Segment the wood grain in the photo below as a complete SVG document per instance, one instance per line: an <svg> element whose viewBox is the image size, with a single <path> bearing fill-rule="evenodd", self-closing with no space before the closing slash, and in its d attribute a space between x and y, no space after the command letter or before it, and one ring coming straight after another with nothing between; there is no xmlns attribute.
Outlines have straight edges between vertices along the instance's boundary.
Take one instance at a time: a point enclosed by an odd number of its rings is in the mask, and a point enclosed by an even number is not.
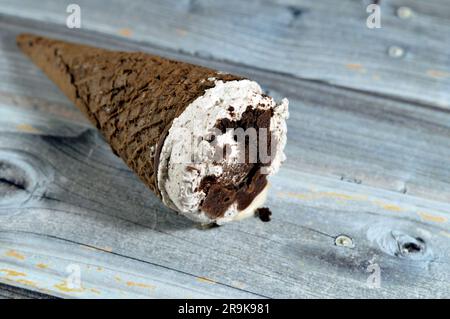
<svg viewBox="0 0 450 319"><path fill-rule="evenodd" d="M248 61L221 62L214 45L207 49L212 58L190 55L152 40L141 41L137 36L114 35L101 21L105 14L119 14L99 11L91 27L75 31L56 26L51 9L44 15L37 6L30 4L33 10L11 16L16 5L5 1L0 19L0 148L0 282L61 297L112 298L155 298L162 297L203 298L352 297L425 298L450 296L450 196L450 140L450 113L439 106L434 97L426 104L408 101L418 100L411 92L416 78L409 75L396 98L388 97L389 91L361 92L355 77L351 77L354 84L329 85L321 81L307 81L296 75L280 74L281 62L272 63L266 68ZM269 204L275 214L271 223L263 223L254 219L206 230L199 229L187 220L169 212L122 162L114 156L103 139L45 76L19 53L14 43L15 34L35 30L43 34L107 47L146 51L252 77L258 81L275 97L288 96L291 102L289 126L288 160L278 175L272 178ZM427 29L437 18L446 26L439 1L415 9L425 8L430 20ZM174 38L173 44L202 49L204 32L196 29L189 32L197 36L189 45ZM76 289L68 287L67 280L74 265L80 269L82 286ZM264 2L269 8L290 7L296 1ZM218 9L205 10L206 3L198 2L197 15L209 16ZM379 269L379 287L370 283L375 270ZM173 13L185 9L186 2L179 2ZM161 41L169 41L162 25ZM431 94L449 94L436 87ZM372 57L380 66L386 64L378 57ZM24 15L46 21L24 20ZM237 25L254 23L243 19ZM237 50L231 40L229 51ZM45 1L41 8L52 8ZM264 5L261 16L268 15ZM316 61L309 69L318 69ZM166 6L156 2L149 5ZM418 94L429 88L424 86Z"/></svg>
<svg viewBox="0 0 450 319"><path fill-rule="evenodd" d="M199 56L208 59L223 60L321 82L422 102L450 110L450 59L450 7L446 0L423 1L417 0L381 1L381 29L368 29L366 25L368 0L341 0L338 4L333 0L312 1L302 0L255 0L245 1L171 0L123 2L119 0L105 2L80 0L83 29L121 37ZM65 28L67 1L1 0L0 12L10 15L56 23L61 28ZM401 5L410 7L414 13L410 19L400 19L396 12ZM397 59L388 55L390 47L401 47L405 54Z"/></svg>
<svg viewBox="0 0 450 319"><path fill-rule="evenodd" d="M268 202L275 213L273 222L265 224L253 219L219 228L204 230L197 229L185 219L170 213L159 202L117 158L112 155L101 139L95 142L96 132L88 131L75 138L44 137L39 135L3 134L0 143L2 147L2 166L9 165L14 177L4 175L2 187L9 188L1 202L0 263L3 269L0 278L7 283L27 286L59 296L106 297L250 297L443 297L449 294L449 260L448 229L449 205L350 183L340 182L286 168L272 180L272 192ZM76 264L82 269L83 289L70 290L64 284L67 266ZM380 289L369 289L366 283L370 263L381 266L382 283ZM354 248L335 246L335 237L344 234L353 239ZM24 274L20 277L10 276L11 272Z"/></svg>
<svg viewBox="0 0 450 319"><path fill-rule="evenodd" d="M26 289L19 288L14 286L7 285L0 283L0 299L55 299L55 297L36 292Z"/></svg>
<svg viewBox="0 0 450 319"><path fill-rule="evenodd" d="M338 180L360 183L396 192L445 201L450 201L450 173L447 169L450 159L448 155L450 130L450 113L432 106L406 102L389 98L303 80L257 69L199 58L128 40L124 41L115 37L80 31L74 33L67 29L58 29L52 24L38 23L4 17L1 36L5 52L0 58L9 67L0 69L0 75L8 81L0 82L0 102L15 107L0 109L5 115L0 131L29 131L32 126L37 134L65 136L75 136L90 127L87 120L70 103L53 83L49 80L15 47L14 35L39 27L40 34L116 49L147 52L243 75L257 80L269 93L277 98L288 96L290 101L291 115L289 126L289 146L287 150L288 159L286 166L326 176Z"/></svg>

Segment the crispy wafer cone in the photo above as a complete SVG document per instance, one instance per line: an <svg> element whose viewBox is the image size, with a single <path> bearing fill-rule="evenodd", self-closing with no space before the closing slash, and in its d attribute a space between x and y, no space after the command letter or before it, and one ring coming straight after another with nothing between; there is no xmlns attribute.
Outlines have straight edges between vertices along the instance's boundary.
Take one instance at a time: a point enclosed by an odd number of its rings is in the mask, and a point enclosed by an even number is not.
<svg viewBox="0 0 450 319"><path fill-rule="evenodd" d="M56 83L65 94L90 120L103 134L113 149L144 182L152 190L160 197L156 176L158 161L158 146L161 146L165 133L169 129L174 118L180 115L189 104L204 93L206 89L213 87L214 83L205 79L213 77L224 82L241 78L227 74L219 74L214 70L181 62L174 61L143 53L111 51L27 34L17 36L17 43L21 50Z"/></svg>

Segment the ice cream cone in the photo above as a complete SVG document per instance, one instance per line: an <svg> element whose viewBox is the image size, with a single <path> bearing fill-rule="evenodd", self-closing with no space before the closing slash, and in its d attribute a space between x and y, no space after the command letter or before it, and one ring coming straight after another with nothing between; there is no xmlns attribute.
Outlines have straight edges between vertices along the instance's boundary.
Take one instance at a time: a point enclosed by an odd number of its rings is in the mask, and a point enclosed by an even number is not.
<svg viewBox="0 0 450 319"><path fill-rule="evenodd" d="M254 82L233 75L221 73L207 68L139 52L125 52L113 51L26 34L17 36L17 44L22 50L75 104L103 134L114 152L121 157L152 191L160 197L166 205L193 220L204 223L221 223L248 215L262 204L267 182L266 176L259 171L264 165L270 173L274 173L283 159L283 149L286 137L287 99L278 105L269 97L263 95L259 86ZM267 165L218 161L207 157L200 163L174 162L174 152L179 148L183 152L188 138L205 138L213 128L221 128L225 137L224 126L228 124L234 127L244 121L245 126L265 127L278 134L273 141L278 142L277 156ZM188 127L196 118L199 122L198 127Z"/></svg>

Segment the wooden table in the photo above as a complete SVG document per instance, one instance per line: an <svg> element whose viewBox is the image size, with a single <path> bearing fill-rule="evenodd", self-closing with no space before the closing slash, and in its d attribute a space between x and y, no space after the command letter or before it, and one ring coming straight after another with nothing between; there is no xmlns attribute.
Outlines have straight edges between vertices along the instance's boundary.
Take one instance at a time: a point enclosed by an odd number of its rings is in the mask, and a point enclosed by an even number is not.
<svg viewBox="0 0 450 319"><path fill-rule="evenodd" d="M246 1L167 0L155 1L76 1L81 7L81 30L65 27L67 1L1 0L0 5L0 275L2 296L42 296L31 291L61 297L110 298L203 298L289 298L450 297L450 6L447 0L381 0L381 29L366 28L368 1L333 0L311 1L294 0ZM268 200L274 214L270 224L253 219L204 231L185 219L169 212L110 149L99 134L51 82L15 47L15 36L21 32L29 32L116 49L145 51L248 76L258 81L276 98L289 97L290 105L287 161L279 174L271 179L271 192ZM81 275L81 286L68 285L68 280L75 274Z"/></svg>

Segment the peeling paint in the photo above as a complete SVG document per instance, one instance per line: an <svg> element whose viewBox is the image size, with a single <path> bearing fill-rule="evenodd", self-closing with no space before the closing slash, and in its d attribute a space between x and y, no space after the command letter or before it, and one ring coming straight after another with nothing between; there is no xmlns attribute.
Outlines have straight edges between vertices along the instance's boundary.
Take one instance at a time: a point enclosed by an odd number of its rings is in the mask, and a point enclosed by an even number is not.
<svg viewBox="0 0 450 319"><path fill-rule="evenodd" d="M387 203L380 201L374 201L375 204L381 208L385 210L396 212L400 212L404 211L404 209L397 205L389 203Z"/></svg>
<svg viewBox="0 0 450 319"><path fill-rule="evenodd" d="M362 64L358 63L349 63L345 65L346 67L347 68L353 70L359 70L363 68Z"/></svg>
<svg viewBox="0 0 450 319"><path fill-rule="evenodd" d="M28 124L18 124L16 127L16 129L22 132L29 133L33 133L37 134L42 132L41 131L33 127L32 125Z"/></svg>
<svg viewBox="0 0 450 319"><path fill-rule="evenodd" d="M450 238L450 232L442 231L440 233L438 233L442 236L449 238Z"/></svg>
<svg viewBox="0 0 450 319"><path fill-rule="evenodd" d="M184 29L180 28L176 28L176 30L175 30L178 35L181 36L186 36L188 33L188 31Z"/></svg>
<svg viewBox="0 0 450 319"><path fill-rule="evenodd" d="M16 280L15 281L15 282L20 284L32 287L37 287L37 283L30 280L24 279L18 279Z"/></svg>
<svg viewBox="0 0 450 319"><path fill-rule="evenodd" d="M337 199L342 200L349 200L356 201L367 200L367 196L359 195L350 195L342 193L330 192L324 192L302 193L282 192L278 192L278 196L283 197L289 197L304 200L310 201L311 200L315 200L323 198Z"/></svg>
<svg viewBox="0 0 450 319"><path fill-rule="evenodd" d="M9 269L0 269L0 272L3 273L8 277L18 277L20 276L24 277L28 276L24 273Z"/></svg>
<svg viewBox="0 0 450 319"><path fill-rule="evenodd" d="M89 291L96 294L100 294L102 293L98 290L94 288L90 288Z"/></svg>
<svg viewBox="0 0 450 319"><path fill-rule="evenodd" d="M381 78L381 76L377 74L376 74L372 76L372 79L376 81L380 80Z"/></svg>
<svg viewBox="0 0 450 319"><path fill-rule="evenodd" d="M155 289L156 287L152 285L141 283L131 281L127 281L126 284L127 286L131 287L135 287L151 289Z"/></svg>
<svg viewBox="0 0 450 319"><path fill-rule="evenodd" d="M42 269L46 269L50 267L46 264L42 263L38 263L36 266L36 267Z"/></svg>
<svg viewBox="0 0 450 319"><path fill-rule="evenodd" d="M133 30L129 28L122 28L118 30L118 34L125 37L131 37L133 33Z"/></svg>
<svg viewBox="0 0 450 319"><path fill-rule="evenodd" d="M366 73L367 71L363 66L362 64L358 63L347 63L349 64L345 64L345 67L350 70L353 71L361 73Z"/></svg>
<svg viewBox="0 0 450 319"><path fill-rule="evenodd" d="M14 258L20 260L25 260L26 257L23 255L14 250L10 250L5 253L5 256Z"/></svg>
<svg viewBox="0 0 450 319"><path fill-rule="evenodd" d="M436 70L430 69L431 70L427 70L426 74L430 77L438 79L449 78L450 76L450 72L448 72L440 70Z"/></svg>
<svg viewBox="0 0 450 319"><path fill-rule="evenodd" d="M93 246L79 245L83 248L87 250L95 251L112 252L113 250L113 248L111 247L95 247Z"/></svg>
<svg viewBox="0 0 450 319"><path fill-rule="evenodd" d="M240 289L244 289L246 286L246 284L242 282L236 281L232 281L231 285L232 283L232 287L233 286Z"/></svg>
<svg viewBox="0 0 450 319"><path fill-rule="evenodd" d="M211 284L216 284L216 281L213 280L206 277L197 277L197 280L200 282Z"/></svg>
<svg viewBox="0 0 450 319"><path fill-rule="evenodd" d="M79 288L72 288L68 287L67 282L65 281L62 282L58 284L55 284L54 287L60 291L65 292L84 292L85 290L83 287Z"/></svg>
<svg viewBox="0 0 450 319"><path fill-rule="evenodd" d="M445 223L449 220L445 217L436 215L424 212L418 212L418 214L424 221L428 221L438 223Z"/></svg>
<svg viewBox="0 0 450 319"><path fill-rule="evenodd" d="M401 212L406 210L398 205L392 203L386 202L379 200L370 199L364 195L351 195L342 193L332 192L323 192L301 193L283 192L279 192L277 195L281 197L287 197L294 198L302 200L310 201L329 198L330 199L340 200L347 201L363 201L371 203L385 210L395 212Z"/></svg>

